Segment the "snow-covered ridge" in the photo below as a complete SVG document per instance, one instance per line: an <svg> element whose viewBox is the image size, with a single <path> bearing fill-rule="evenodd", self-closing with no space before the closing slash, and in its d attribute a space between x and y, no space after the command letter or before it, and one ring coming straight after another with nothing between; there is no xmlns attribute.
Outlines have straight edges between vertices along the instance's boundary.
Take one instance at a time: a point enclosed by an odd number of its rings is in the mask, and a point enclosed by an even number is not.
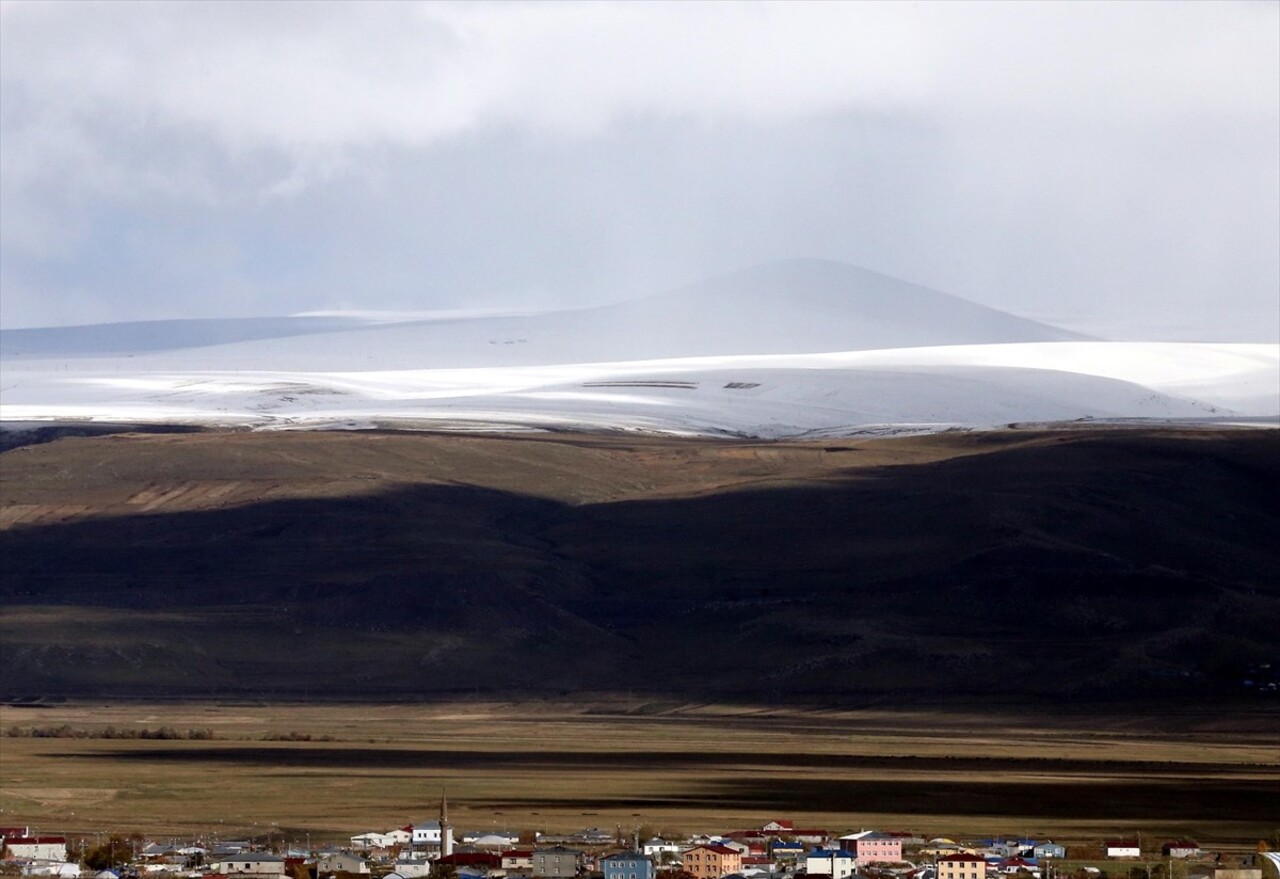
<svg viewBox="0 0 1280 879"><path fill-rule="evenodd" d="M1018 421L1272 417L1280 415L1280 345L1078 341L1072 334L849 266L816 261L773 264L623 305L530 315L315 315L254 321L179 321L0 332L0 418L12 422L78 419L272 427L359 426L393 423L442 429L581 428L781 437L886 429L982 428Z"/></svg>
<svg viewBox="0 0 1280 879"><path fill-rule="evenodd" d="M1146 418L1178 420L1235 416L1274 416L1280 408L1280 353L1276 346L1175 343L1115 343L1095 342L965 346L805 355L735 356L544 366L342 372L106 370L6 369L0 417L15 421L82 419L133 422L172 422L264 427L366 426L396 422L435 429L627 429L684 434L731 434L771 437L863 432L870 429L984 428L1019 421Z"/></svg>

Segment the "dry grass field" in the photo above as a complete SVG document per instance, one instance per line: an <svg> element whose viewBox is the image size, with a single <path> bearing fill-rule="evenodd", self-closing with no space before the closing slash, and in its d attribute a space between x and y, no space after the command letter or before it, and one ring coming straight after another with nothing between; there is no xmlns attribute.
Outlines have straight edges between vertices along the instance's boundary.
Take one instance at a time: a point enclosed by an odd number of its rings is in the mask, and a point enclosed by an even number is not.
<svg viewBox="0 0 1280 879"><path fill-rule="evenodd" d="M616 701L590 704L460 702L446 705L79 704L0 708L4 730L68 726L77 731L170 727L212 730L212 740L0 737L0 820L73 836L106 830L172 835L338 837L432 817L441 792L446 790L459 828L569 830L587 827L725 831L780 816L841 832L866 826L953 836L1023 832L1086 843L1119 833L1195 837L1207 844L1246 847L1274 832L1280 783L1280 716L1262 711L1226 719L1195 712L1108 720L1082 715L1003 717L904 711L812 711ZM311 741L275 741L294 733Z"/></svg>

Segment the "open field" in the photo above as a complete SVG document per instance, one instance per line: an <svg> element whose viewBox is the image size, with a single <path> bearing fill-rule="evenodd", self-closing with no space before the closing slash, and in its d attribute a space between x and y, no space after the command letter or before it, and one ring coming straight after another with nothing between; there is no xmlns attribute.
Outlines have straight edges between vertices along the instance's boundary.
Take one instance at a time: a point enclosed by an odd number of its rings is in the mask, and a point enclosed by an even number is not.
<svg viewBox="0 0 1280 879"><path fill-rule="evenodd" d="M447 789L456 825L464 828L570 830L589 826L723 831L781 816L840 832L870 826L955 836L1021 832L1095 844L1104 836L1140 831L1146 838L1192 836L1207 844L1247 847L1275 831L1275 791L1280 788L1280 715L1259 711L1228 718L1193 711L1122 718L1091 717L1087 713L1004 717L911 711L803 711L712 705L655 704L617 700L586 705L474 702L430 705L78 704L0 708L4 729L68 726L82 732L147 728L209 729L213 740L0 737L0 816L50 832L83 834L106 829L171 835L213 832L237 837L270 833L342 836L433 816L441 791ZM312 741L275 741L294 733Z"/></svg>

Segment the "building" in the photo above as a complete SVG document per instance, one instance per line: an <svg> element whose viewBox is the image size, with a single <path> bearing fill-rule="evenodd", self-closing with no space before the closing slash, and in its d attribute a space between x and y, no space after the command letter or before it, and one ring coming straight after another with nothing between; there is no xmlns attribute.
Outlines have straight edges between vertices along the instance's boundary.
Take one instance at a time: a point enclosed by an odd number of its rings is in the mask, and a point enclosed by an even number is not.
<svg viewBox="0 0 1280 879"><path fill-rule="evenodd" d="M813 849L806 857L806 871L809 876L820 875L830 876L834 879L849 879L856 871L856 856L850 851L843 849Z"/></svg>
<svg viewBox="0 0 1280 879"><path fill-rule="evenodd" d="M1037 845L1033 848L1033 856L1037 859L1051 858L1056 859L1064 859L1066 856L1066 850L1065 846L1046 841Z"/></svg>
<svg viewBox="0 0 1280 879"><path fill-rule="evenodd" d="M1135 858L1140 857L1141 853L1139 842L1136 840L1110 840L1105 842L1105 847L1106 857L1111 858Z"/></svg>
<svg viewBox="0 0 1280 879"><path fill-rule="evenodd" d="M986 860L974 854L962 853L941 856L936 861L937 879L985 879L986 871Z"/></svg>
<svg viewBox="0 0 1280 879"><path fill-rule="evenodd" d="M774 841L770 847L770 855L775 860L794 860L799 858L805 854L805 847L803 843L797 842Z"/></svg>
<svg viewBox="0 0 1280 879"><path fill-rule="evenodd" d="M513 872L531 872L533 868L533 861L534 849L509 849L500 853L500 866L504 871Z"/></svg>
<svg viewBox="0 0 1280 879"><path fill-rule="evenodd" d="M685 852L682 859L684 871L697 879L718 879L741 870L741 853L731 848L715 843L697 845Z"/></svg>
<svg viewBox="0 0 1280 879"><path fill-rule="evenodd" d="M240 877L285 876L286 864L282 857L259 852L245 852L214 865L214 872L230 877Z"/></svg>
<svg viewBox="0 0 1280 879"><path fill-rule="evenodd" d="M448 855L443 855L435 862L441 865L451 866L460 871L464 868L479 874L486 874L500 869L501 859L499 855L491 852L471 851L456 851Z"/></svg>
<svg viewBox="0 0 1280 879"><path fill-rule="evenodd" d="M352 854L339 852L327 855L318 859L316 863L316 876L323 876L336 873L367 874L371 872L370 865L364 859Z"/></svg>
<svg viewBox="0 0 1280 879"><path fill-rule="evenodd" d="M532 858L532 876L537 877L575 877L584 863L584 855L582 851L558 845L548 848L534 850Z"/></svg>
<svg viewBox="0 0 1280 879"><path fill-rule="evenodd" d="M1180 858L1198 857L1203 852L1197 842L1189 840L1177 840L1164 843L1161 849L1163 857Z"/></svg>
<svg viewBox="0 0 1280 879"><path fill-rule="evenodd" d="M64 837L46 836L17 836L4 838L3 854L4 860L32 860L57 862L61 863L67 861L66 841Z"/></svg>
<svg viewBox="0 0 1280 879"><path fill-rule="evenodd" d="M604 879L653 879L655 870L653 860L649 857L639 852L633 851L624 851L601 858L600 867Z"/></svg>
<svg viewBox="0 0 1280 879"><path fill-rule="evenodd" d="M412 825L395 829L384 834L385 846L396 846L409 845L412 840Z"/></svg>
<svg viewBox="0 0 1280 879"><path fill-rule="evenodd" d="M350 845L352 849L359 850L365 850L380 849L388 847L386 835L380 832L366 832L350 838Z"/></svg>
<svg viewBox="0 0 1280 879"><path fill-rule="evenodd" d="M644 843L642 847L643 854L660 861L678 856L682 847L676 843L667 841L658 837L654 837Z"/></svg>
<svg viewBox="0 0 1280 879"><path fill-rule="evenodd" d="M394 872L404 879L418 879L429 875L433 862L425 859L417 858L399 858L394 865Z"/></svg>
<svg viewBox="0 0 1280 879"><path fill-rule="evenodd" d="M477 848L486 849L496 849L500 851L506 850L511 848L519 843L519 834L508 831L494 831L485 833L468 834L464 835L464 841Z"/></svg>
<svg viewBox="0 0 1280 879"><path fill-rule="evenodd" d="M438 820L426 820L412 825L411 842L415 848L423 848L433 852L437 852L442 856L447 856L453 853L455 840L453 829L449 822L447 814L447 798L442 795L440 809L440 816Z"/></svg>
<svg viewBox="0 0 1280 879"><path fill-rule="evenodd" d="M875 863L897 863L902 861L902 838L887 834L875 832L863 835L854 841L852 848L858 867Z"/></svg>

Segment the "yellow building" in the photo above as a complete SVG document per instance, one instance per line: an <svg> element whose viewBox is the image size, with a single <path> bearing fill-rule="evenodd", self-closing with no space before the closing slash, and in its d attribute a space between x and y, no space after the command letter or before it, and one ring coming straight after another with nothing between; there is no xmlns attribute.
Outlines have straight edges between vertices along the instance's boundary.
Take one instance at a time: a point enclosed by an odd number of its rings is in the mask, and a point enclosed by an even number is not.
<svg viewBox="0 0 1280 879"><path fill-rule="evenodd" d="M697 879L719 879L724 876L741 871L741 853L731 848L716 844L708 844L694 847L685 852L682 858L684 871Z"/></svg>
<svg viewBox="0 0 1280 879"><path fill-rule="evenodd" d="M960 853L939 857L936 864L937 870L937 879L985 879L986 873L986 863L985 859L976 855Z"/></svg>

